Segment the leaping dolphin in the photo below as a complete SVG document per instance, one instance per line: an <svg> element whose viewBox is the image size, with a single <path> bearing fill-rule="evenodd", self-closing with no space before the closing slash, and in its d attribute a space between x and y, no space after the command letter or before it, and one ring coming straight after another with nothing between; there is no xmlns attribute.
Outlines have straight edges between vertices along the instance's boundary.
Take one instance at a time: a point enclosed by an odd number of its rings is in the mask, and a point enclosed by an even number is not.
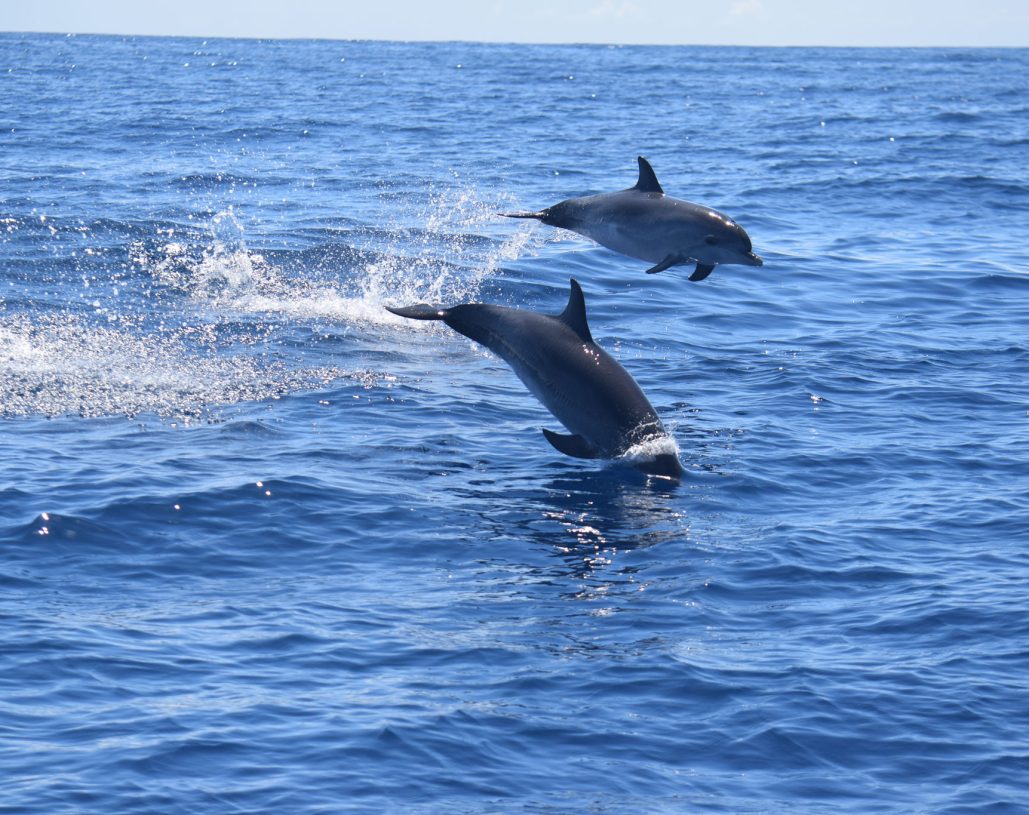
<svg viewBox="0 0 1029 815"><path fill-rule="evenodd" d="M676 265L697 263L689 279L697 282L707 277L717 264L737 264L761 266L764 261L753 252L750 237L733 219L713 209L665 195L649 162L640 155L638 181L634 187L619 192L600 194L566 200L538 212L503 213L507 217L536 219L550 225L573 231L619 253L655 264L647 270L648 274L658 273Z"/></svg>
<svg viewBox="0 0 1029 815"><path fill-rule="evenodd" d="M593 340L587 321L583 292L578 282L571 278L569 300L562 314L554 316L489 304L464 304L446 308L422 304L399 308L386 307L393 314L417 320L441 320L456 331L491 350L509 364L524 384L572 434L564 435L542 429L547 440L561 453L578 458L625 458L646 473L678 479L683 471L673 441L653 408L631 375Z"/></svg>

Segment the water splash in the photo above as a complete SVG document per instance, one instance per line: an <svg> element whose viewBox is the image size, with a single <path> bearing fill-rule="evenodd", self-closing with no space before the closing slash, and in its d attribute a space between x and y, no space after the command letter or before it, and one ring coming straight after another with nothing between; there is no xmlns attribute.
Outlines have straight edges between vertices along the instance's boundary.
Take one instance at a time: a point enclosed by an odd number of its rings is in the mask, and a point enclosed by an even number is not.
<svg viewBox="0 0 1029 815"><path fill-rule="evenodd" d="M366 372L349 372L333 367L293 367L260 353L227 353L208 326L186 327L155 334L142 334L124 325L112 327L90 325L65 315L45 315L31 319L23 315L0 316L0 417L77 415L89 417L151 413L163 418L187 420L208 416L214 406L276 398L298 390L321 387L344 377L364 377Z"/></svg>
<svg viewBox="0 0 1029 815"><path fill-rule="evenodd" d="M498 205L482 198L472 190L435 193L414 220L423 225L416 228L393 222L384 229L356 228L341 236L348 242L334 253L336 264L292 272L248 247L242 222L232 207L213 215L208 225L209 241L198 256L191 256L183 244L171 241L150 252L138 245L133 260L159 283L223 313L283 315L298 320L317 318L368 325L397 323L397 318L385 311L384 305L415 302L459 303L476 299L483 283L498 272L502 263L520 257L537 237L531 230L520 230L499 241L483 234L483 228L495 221Z"/></svg>
<svg viewBox="0 0 1029 815"><path fill-rule="evenodd" d="M243 229L232 207L213 215L206 227L207 237L199 252L179 241L169 241L153 249L138 241L131 247L131 259L136 266L150 275L155 282L172 290L187 294L193 301L206 302L215 307L232 305L257 292L283 289L283 283L276 271L263 256L248 249L243 237ZM173 235L169 229L168 238Z"/></svg>
<svg viewBox="0 0 1029 815"><path fill-rule="evenodd" d="M679 456L680 449L674 437L670 433L649 438L632 446L624 452L620 458L632 466L644 465L657 460L659 456L670 455Z"/></svg>
<svg viewBox="0 0 1029 815"><path fill-rule="evenodd" d="M374 239L361 245L377 254L377 258L363 267L350 290L352 296L372 309L378 321L396 322L401 319L384 313L384 305L401 305L419 302L454 304L478 300L482 285L499 272L503 263L515 260L526 252L539 237L530 230L518 230L498 240L489 235L504 204L473 188L435 190L414 220L423 226L415 228L394 221L385 230L386 240Z"/></svg>
<svg viewBox="0 0 1029 815"><path fill-rule="evenodd" d="M484 234L498 207L470 190L437 193L410 219L420 226L391 225L386 229L356 228L344 234L346 245L321 252L322 262L308 269L306 249L254 251L248 244L244 222L233 207L214 213L198 231L159 226L152 240L134 240L128 250L128 270L99 264L88 277L74 266L80 303L46 311L6 312L0 300L0 416L61 415L76 414L86 417L150 413L167 418L200 418L217 406L274 398L300 390L321 387L342 378L378 381L385 375L309 364L307 358L324 353L317 345L325 338L325 323L366 330L401 321L384 310L385 303L429 301L462 302L474 299L483 282L497 272L501 263L518 255L532 238L524 230L501 242ZM334 242L339 240L339 230L325 230ZM365 339L377 345L378 335L373 331ZM81 309L86 290L91 309Z"/></svg>

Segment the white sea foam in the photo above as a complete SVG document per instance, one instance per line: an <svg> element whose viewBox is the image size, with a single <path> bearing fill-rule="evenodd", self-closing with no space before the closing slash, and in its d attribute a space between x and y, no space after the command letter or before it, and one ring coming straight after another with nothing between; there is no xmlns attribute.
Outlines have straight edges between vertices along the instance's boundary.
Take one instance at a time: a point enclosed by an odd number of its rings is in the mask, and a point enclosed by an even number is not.
<svg viewBox="0 0 1029 815"><path fill-rule="evenodd" d="M622 454L621 458L631 465L642 464L654 461L660 456L670 454L678 457L680 450L675 438L670 434L666 434L648 439L631 447Z"/></svg>

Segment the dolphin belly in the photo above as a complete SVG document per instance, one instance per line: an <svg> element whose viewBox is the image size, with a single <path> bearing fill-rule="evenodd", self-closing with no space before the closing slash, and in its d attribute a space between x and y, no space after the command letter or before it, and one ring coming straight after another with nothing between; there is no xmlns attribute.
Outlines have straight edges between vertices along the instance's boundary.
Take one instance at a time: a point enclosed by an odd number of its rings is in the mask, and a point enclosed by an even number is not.
<svg viewBox="0 0 1029 815"><path fill-rule="evenodd" d="M669 254L670 248L663 236L656 240L641 239L639 230L634 229L633 225L611 219L603 219L573 230L593 240L608 249L626 256L652 263L660 262Z"/></svg>

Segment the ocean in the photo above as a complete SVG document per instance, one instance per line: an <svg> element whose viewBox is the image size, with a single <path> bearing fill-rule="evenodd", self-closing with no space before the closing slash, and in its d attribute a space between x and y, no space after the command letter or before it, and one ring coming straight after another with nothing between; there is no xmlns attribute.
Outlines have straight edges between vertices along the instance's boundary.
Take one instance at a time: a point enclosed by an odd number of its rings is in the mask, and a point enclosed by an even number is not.
<svg viewBox="0 0 1029 815"><path fill-rule="evenodd" d="M0 813L934 813L1029 813L1029 50L630 47L147 38L2 34L0 47ZM637 380L677 442L685 474L677 486L622 464L564 458L540 434L562 429L501 360L442 325L395 318L385 305L480 302L559 313L573 277L583 285L592 334ZM667 193L725 211L747 230L764 267L722 266L700 283L682 266L660 274L571 233L498 215L634 185L637 155L647 156Z"/></svg>

